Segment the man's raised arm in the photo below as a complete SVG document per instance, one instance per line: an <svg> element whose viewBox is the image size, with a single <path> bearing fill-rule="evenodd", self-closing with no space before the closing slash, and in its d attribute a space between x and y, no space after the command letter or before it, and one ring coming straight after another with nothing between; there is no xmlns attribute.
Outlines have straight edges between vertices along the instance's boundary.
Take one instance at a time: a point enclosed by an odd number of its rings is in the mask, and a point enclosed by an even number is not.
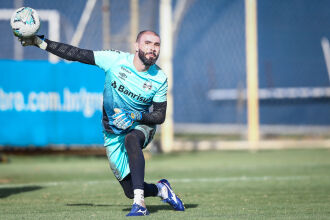
<svg viewBox="0 0 330 220"><path fill-rule="evenodd" d="M94 54L92 50L82 49L66 44L52 41L43 37L44 36L32 36L34 37L24 38L19 38L20 41L23 46L36 46L62 58L71 61L76 61L87 64L94 65L95 65L95 63Z"/></svg>

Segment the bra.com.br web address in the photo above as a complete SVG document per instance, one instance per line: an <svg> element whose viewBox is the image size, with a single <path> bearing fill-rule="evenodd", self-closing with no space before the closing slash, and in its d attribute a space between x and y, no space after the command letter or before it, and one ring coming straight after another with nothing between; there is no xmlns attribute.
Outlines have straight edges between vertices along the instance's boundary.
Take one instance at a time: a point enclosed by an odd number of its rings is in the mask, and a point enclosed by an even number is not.
<svg viewBox="0 0 330 220"><path fill-rule="evenodd" d="M38 112L36 111L45 112L49 111L68 112L83 112L84 117L88 118L93 116L96 111L102 111L102 93L93 92L89 92L83 87L77 92L73 92L66 88L63 89L63 96L62 98L59 92L38 92L32 91L28 93L25 98L23 93L19 91L13 92L7 92L0 88L0 111L25 111Z"/></svg>

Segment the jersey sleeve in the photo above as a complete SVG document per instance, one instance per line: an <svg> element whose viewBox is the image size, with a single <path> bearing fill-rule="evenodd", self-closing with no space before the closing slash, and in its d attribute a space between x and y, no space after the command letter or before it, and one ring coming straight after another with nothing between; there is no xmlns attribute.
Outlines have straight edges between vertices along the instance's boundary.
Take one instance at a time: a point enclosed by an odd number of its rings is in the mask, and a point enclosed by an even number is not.
<svg viewBox="0 0 330 220"><path fill-rule="evenodd" d="M93 51L94 54L95 64L96 65L105 71L111 68L111 67L116 61L120 56L121 51L111 50L108 50L104 51Z"/></svg>
<svg viewBox="0 0 330 220"><path fill-rule="evenodd" d="M167 79L161 86L158 90L153 98L153 102L163 102L167 101L167 94L168 86Z"/></svg>
<svg viewBox="0 0 330 220"><path fill-rule="evenodd" d="M44 36L38 36L39 38L44 39L47 44L46 51L47 51L64 59L71 61L76 61L87 64L94 65L95 65L94 56L93 51L79 48L74 46L58 42L52 41L48 39L44 38Z"/></svg>

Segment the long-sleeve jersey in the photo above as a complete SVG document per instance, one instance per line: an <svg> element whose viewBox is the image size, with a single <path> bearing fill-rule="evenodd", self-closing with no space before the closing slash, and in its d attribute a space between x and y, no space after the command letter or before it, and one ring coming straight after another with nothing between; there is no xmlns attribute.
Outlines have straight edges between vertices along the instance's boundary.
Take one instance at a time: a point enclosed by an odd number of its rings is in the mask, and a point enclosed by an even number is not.
<svg viewBox="0 0 330 220"><path fill-rule="evenodd" d="M159 124L163 122L165 118L166 108L167 84L167 77L161 69L156 65L152 65L147 71L143 72L137 71L133 63L134 55L116 50L94 51L81 49L73 46L52 41L45 39L47 46L46 50L65 59L98 66L105 71L105 80L103 96L103 113L102 122L105 131L117 134L125 133L126 131L119 129L113 125L113 118L111 117L114 113L114 108L121 108L130 111L137 111L142 112L142 119L134 124L140 123L147 124ZM153 104L153 112L149 113L149 109Z"/></svg>
<svg viewBox="0 0 330 220"><path fill-rule="evenodd" d="M159 103L166 102L167 88L167 77L159 67L153 64L146 72L138 72L133 64L134 55L114 50L109 50L107 51L94 51L95 64L105 71L105 81L103 97L103 125L107 131L111 130L117 134L123 131L113 126L113 120L110 116L114 114L114 108L119 108L131 111L137 111L145 113L148 113L150 107L154 102Z"/></svg>

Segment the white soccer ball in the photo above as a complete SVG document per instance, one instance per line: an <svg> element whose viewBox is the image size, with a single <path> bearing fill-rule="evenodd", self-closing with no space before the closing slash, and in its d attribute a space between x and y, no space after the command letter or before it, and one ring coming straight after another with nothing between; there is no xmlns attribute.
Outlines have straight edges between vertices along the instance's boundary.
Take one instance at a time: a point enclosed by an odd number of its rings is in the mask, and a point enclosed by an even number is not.
<svg viewBox="0 0 330 220"><path fill-rule="evenodd" d="M27 7L21 7L14 12L11 18L11 26L13 31L16 36L21 37L29 37L35 35L38 31L40 27L40 21L39 16L35 10L31 8Z"/></svg>

